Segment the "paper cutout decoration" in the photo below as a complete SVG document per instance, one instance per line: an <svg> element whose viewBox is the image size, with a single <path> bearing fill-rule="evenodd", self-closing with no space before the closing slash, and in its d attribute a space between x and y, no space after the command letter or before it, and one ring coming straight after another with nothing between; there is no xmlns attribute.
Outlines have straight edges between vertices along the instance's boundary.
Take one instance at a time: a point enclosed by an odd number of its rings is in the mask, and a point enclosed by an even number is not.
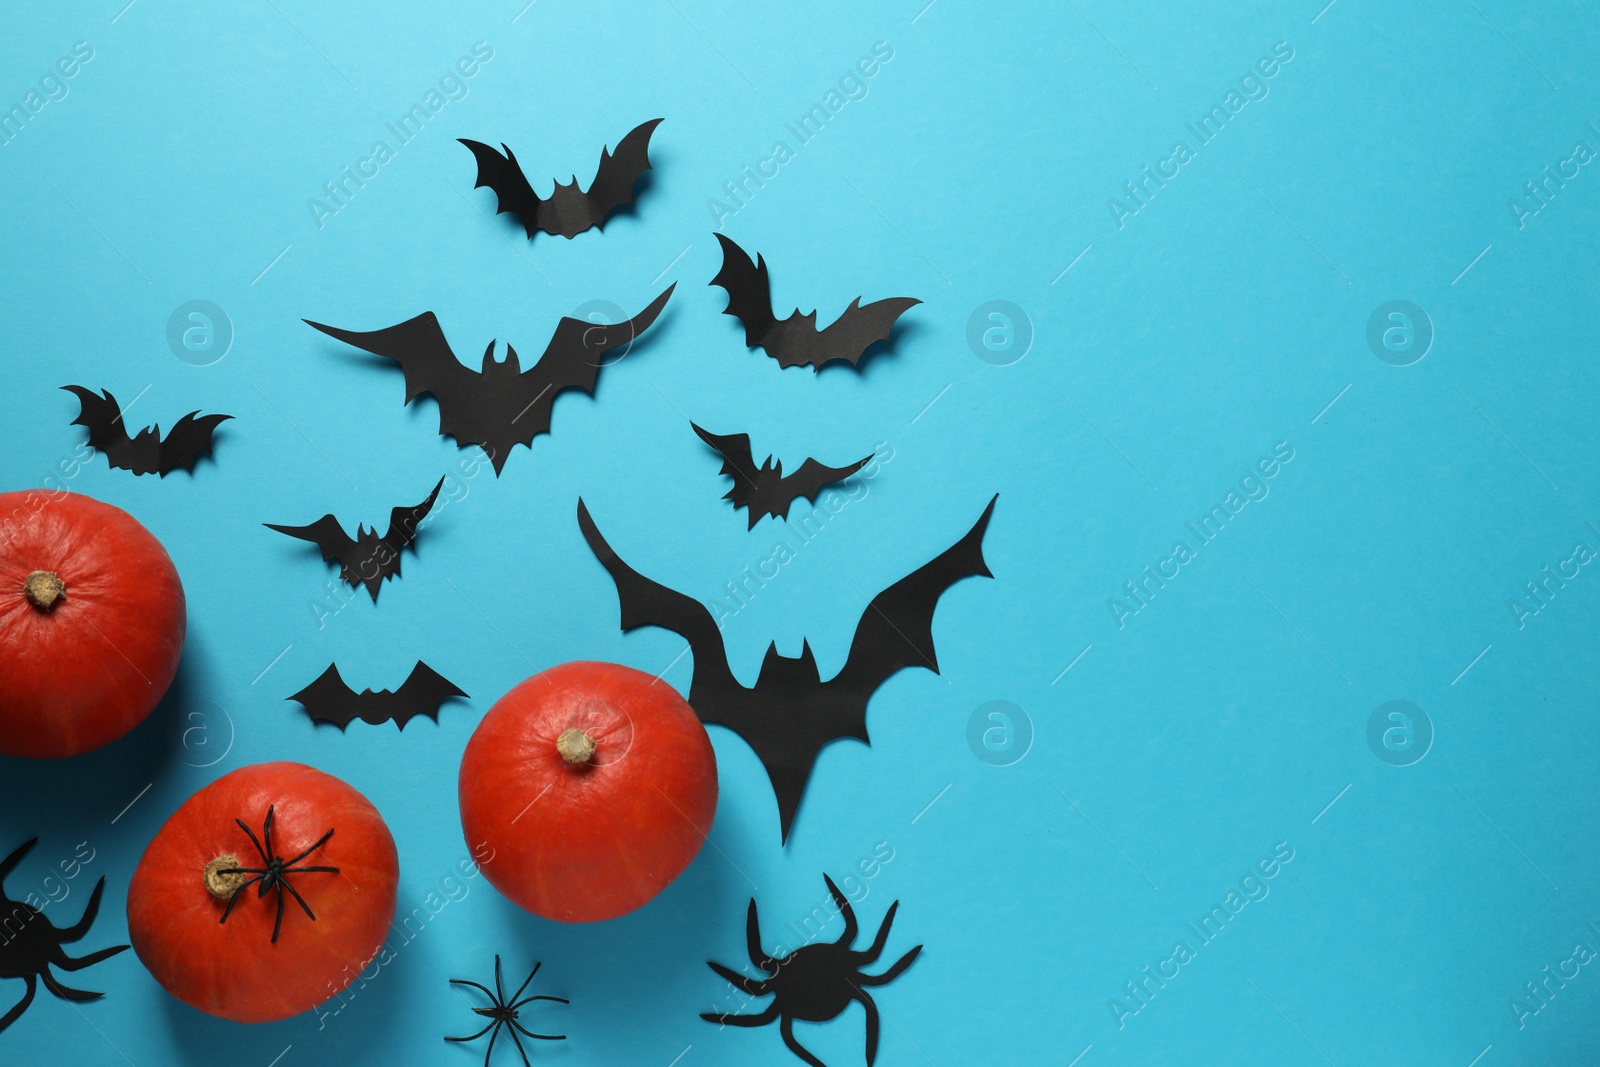
<svg viewBox="0 0 1600 1067"><path fill-rule="evenodd" d="M538 230L570 239L591 228L602 228L611 212L634 203L634 187L641 176L651 168L648 156L649 140L662 119L656 118L636 127L619 142L615 153L604 149L593 182L587 191L580 191L575 174L570 185L556 184L549 198L538 197L509 146L502 144L504 156L485 143L458 138L475 156L478 173L474 188L489 187L497 194L497 213L514 213L522 223L530 241Z"/></svg>
<svg viewBox="0 0 1600 1067"><path fill-rule="evenodd" d="M833 679L822 681L807 642L798 658L784 657L770 644L753 690L740 684L731 671L718 624L703 603L646 578L626 564L605 541L580 498L577 515L585 540L617 585L623 631L654 625L676 632L688 640L695 667L688 701L704 723L729 727L749 744L766 769L776 797L783 842L787 838L817 755L832 739L853 738L869 744L865 712L875 690L903 667L923 667L939 673L930 625L940 595L958 580L973 576L992 577L982 554L982 540L997 498L992 499L975 525L953 546L874 597L859 620L845 665Z"/></svg>
<svg viewBox="0 0 1600 1067"><path fill-rule="evenodd" d="M366 689L358 693L351 690L340 674L336 665L332 664L314 681L287 699L301 704L313 722L333 723L342 730L357 719L374 726L392 720L401 731L410 720L420 715L437 720L442 702L452 698L469 699L467 694L419 660L404 683L395 691Z"/></svg>
<svg viewBox="0 0 1600 1067"><path fill-rule="evenodd" d="M872 345L888 340L898 318L921 300L896 296L862 305L859 297L830 325L818 331L815 311L802 314L796 310L780 321L773 311L767 265L759 254L754 264L742 248L721 233L717 234L723 253L723 265L709 285L723 287L729 296L725 314L737 317L744 325L747 348L761 347L785 368L810 364L814 370L832 361L843 361L855 366Z"/></svg>
<svg viewBox="0 0 1600 1067"><path fill-rule="evenodd" d="M183 415L163 439L158 425L144 428L130 439L118 402L108 390L102 390L101 396L82 386L68 385L61 388L74 394L80 402L80 414L71 424L87 427L89 445L106 455L110 467L130 470L136 475L158 473L162 478L176 469L192 472L200 457L213 454L213 432L219 424L234 417L223 414L212 414L197 418L198 410Z"/></svg>
<svg viewBox="0 0 1600 1067"><path fill-rule="evenodd" d="M264 844L242 819L236 818L236 823L249 837L264 865L260 868L230 867L217 869L214 874L224 877L248 875L234 887L219 922L225 924L240 897L251 885L258 885L257 896L262 898L270 892L277 893L276 915L271 944L277 943L285 911L285 892L292 896L311 921L316 921L316 916L290 881L288 876L316 873L340 873L340 868L332 866L296 866L320 848L334 835L331 827L316 843L295 857L286 859L275 855L271 832L274 821L274 806L269 806L263 827Z"/></svg>
<svg viewBox="0 0 1600 1067"><path fill-rule="evenodd" d="M488 1067L496 1039L503 1028L511 1035L526 1067L532 1067L518 1034L539 1040L566 1040L565 1035L546 1035L534 1033L520 1024L520 1010L529 1003L544 1001L570 1004L569 1000L559 997L539 995L520 997L543 964L537 962L521 987L509 999L504 993L500 955L495 956L495 987L493 991L478 983L467 980L450 979L450 984L478 989L491 1000L491 1006L472 1009L475 1014L491 1020L489 1024L473 1035L462 1037L445 1036L446 1042L470 1042L490 1033L490 1040L485 1056L485 1067Z"/></svg>
<svg viewBox="0 0 1600 1067"><path fill-rule="evenodd" d="M757 469L748 434L715 435L692 423L696 434L725 460L720 473L732 477L734 485L723 498L732 501L734 507L747 509L749 530L765 515L785 519L794 500L801 497L813 502L824 487L848 477L866 465L873 457L868 456L846 467L828 467L808 457L792 475L783 475L781 462L775 462L770 454Z"/></svg>
<svg viewBox="0 0 1600 1067"><path fill-rule="evenodd" d="M749 996L774 996L773 1002L758 1015L703 1013L700 1018L723 1025L758 1027L778 1020L782 1038L791 1052L813 1067L827 1067L822 1061L801 1045L793 1034L794 1021L827 1022L839 1016L854 1001L860 1002L866 1011L865 1057L868 1067L875 1062L880 1025L878 1008L867 988L887 985L909 968L924 947L918 944L880 975L863 974L860 969L877 961L884 948L900 901L892 902L870 948L858 951L852 947L859 930L852 906L829 877L823 875L829 891L845 922L845 930L836 943L810 943L786 955L773 956L762 949L756 903L752 897L747 914L747 949L752 965L768 975L756 979L709 960L709 968Z"/></svg>
<svg viewBox="0 0 1600 1067"><path fill-rule="evenodd" d="M337 562L341 568L340 577L352 588L365 587L375 603L385 580L400 576L402 551L413 544L420 524L430 512L444 481L443 476L422 504L392 508L387 532L379 538L376 529L358 524L356 537L347 535L337 518L330 513L307 526L291 526L263 523L267 528L318 545L325 562Z"/></svg>
<svg viewBox="0 0 1600 1067"><path fill-rule="evenodd" d="M101 999L105 994L76 989L61 984L49 970L51 965L66 971L79 971L120 953L131 947L127 944L101 949L78 958L68 956L61 946L82 939L89 931L97 915L105 885L104 876L97 881L81 919L70 928L60 929L48 921L41 911L24 902L12 900L4 891L3 882L38 842L38 837L25 842L0 862L0 949L0 978L20 978L26 982L26 990L21 1000L0 1018L0 1032L4 1031L24 1013L34 1000L39 981L57 998L79 1003Z"/></svg>
<svg viewBox="0 0 1600 1067"><path fill-rule="evenodd" d="M433 395L439 407L439 433L455 438L462 448L476 443L485 449L498 477L514 444L531 445L533 437L550 431L552 404L562 391L575 388L592 396L605 354L628 346L654 322L675 289L674 283L632 319L614 324L598 324L563 316L539 361L523 372L514 348L507 344L505 360L493 360L494 340L486 347L480 371L471 370L457 359L431 310L387 329L367 332L348 331L305 320L307 324L343 342L400 363L404 373L407 404L424 392Z"/></svg>

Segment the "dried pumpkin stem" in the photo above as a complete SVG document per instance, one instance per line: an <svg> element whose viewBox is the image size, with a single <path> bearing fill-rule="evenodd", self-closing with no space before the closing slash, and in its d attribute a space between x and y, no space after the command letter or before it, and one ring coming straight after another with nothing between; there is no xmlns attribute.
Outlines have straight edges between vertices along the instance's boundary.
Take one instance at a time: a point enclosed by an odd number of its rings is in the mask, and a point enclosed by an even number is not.
<svg viewBox="0 0 1600 1067"><path fill-rule="evenodd" d="M556 742L557 750L568 764L578 765L590 762L596 753L598 745L594 737L586 731L579 728L568 728L559 735Z"/></svg>
<svg viewBox="0 0 1600 1067"><path fill-rule="evenodd" d="M23 589L24 594L33 606L43 611L48 611L66 593L66 585L54 571L35 570L27 576Z"/></svg>
<svg viewBox="0 0 1600 1067"><path fill-rule="evenodd" d="M228 900L246 880L246 876L236 870L241 864L235 855L229 854L216 857L207 863L203 872L204 884L213 897L220 900ZM232 869L236 872L229 874L220 873Z"/></svg>

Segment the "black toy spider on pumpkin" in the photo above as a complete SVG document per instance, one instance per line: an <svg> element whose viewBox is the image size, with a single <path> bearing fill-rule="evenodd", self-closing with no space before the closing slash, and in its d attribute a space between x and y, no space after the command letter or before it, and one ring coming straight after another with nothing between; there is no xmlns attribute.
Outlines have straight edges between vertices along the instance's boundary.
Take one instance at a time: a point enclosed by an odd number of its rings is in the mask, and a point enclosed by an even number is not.
<svg viewBox="0 0 1600 1067"><path fill-rule="evenodd" d="M751 963L771 976L755 979L708 960L709 968L751 996L774 995L774 1001L760 1014L704 1013L700 1018L726 1025L755 1028L779 1019L781 1036L790 1050L811 1067L827 1067L795 1039L793 1021L826 1022L840 1015L854 999L862 1004L866 1012L866 1064L874 1064L878 1044L880 1021L877 1006L865 987L886 985L905 971L918 956L923 946L916 946L880 975L864 975L859 968L876 961L884 949L899 901L892 902L870 948L863 951L852 948L859 927L851 905L829 877L823 878L844 920L845 930L837 942L806 945L785 956L772 956L762 949L756 902L750 901L747 919L747 945Z"/></svg>
<svg viewBox="0 0 1600 1067"><path fill-rule="evenodd" d="M534 1033L522 1026L519 1020L521 1008L532 1002L547 1001L569 1004L568 999L552 996L536 995L518 999L537 973L542 964L537 962L524 982L509 999L504 993L501 959L498 953L495 958L495 988L492 992L485 986L468 980L450 979L452 985L472 986L490 998L491 1006L472 1009L474 1013L490 1020L489 1024L475 1034L463 1037L444 1037L446 1042L467 1042L481 1038L486 1032L491 1034L485 1057L485 1067L489 1064L498 1034L504 1028L510 1033L526 1067L532 1065L517 1033L539 1040L565 1040L565 1035L543 1035Z"/></svg>
<svg viewBox="0 0 1600 1067"><path fill-rule="evenodd" d="M50 964L66 971L81 970L126 950L126 944L99 950L80 958L68 957L61 946L79 940L87 934L97 914L105 883L104 876L97 882L80 921L68 929L55 928L39 910L26 903L12 900L4 892L3 881L37 843L38 838L26 842L0 862L0 978L18 978L24 980L27 988L22 1000L0 1018L0 1031L5 1031L33 1002L39 981L56 997L77 1003L100 999L105 994L74 989L59 983L49 971Z"/></svg>
<svg viewBox="0 0 1600 1067"><path fill-rule="evenodd" d="M236 818L237 825L247 834L264 864L263 868L227 867L216 871L217 875L234 880L230 898L218 923L225 923L244 891L252 884L258 885L258 898L264 898L268 892L277 892L277 909L271 944L277 944L285 911L285 890L289 893L312 921L316 921L315 915L287 877L292 874L321 873L340 873L339 867L330 866L295 866L324 846L335 832L331 828L312 846L293 858L286 859L275 854L272 838L275 806L269 806L262 829L265 846L243 820Z"/></svg>

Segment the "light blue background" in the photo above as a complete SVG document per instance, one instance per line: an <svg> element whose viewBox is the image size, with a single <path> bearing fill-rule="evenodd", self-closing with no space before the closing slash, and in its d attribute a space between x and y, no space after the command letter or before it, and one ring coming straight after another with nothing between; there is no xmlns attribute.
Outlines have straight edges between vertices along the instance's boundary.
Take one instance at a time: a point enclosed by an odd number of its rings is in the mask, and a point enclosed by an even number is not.
<svg viewBox="0 0 1600 1067"><path fill-rule="evenodd" d="M695 1018L728 993L702 961L741 962L745 901L758 897L770 940L826 899L820 876L892 847L859 908L866 932L902 901L886 959L925 943L917 965L882 992L882 1064L1523 1064L1597 1061L1600 975L1588 966L1520 1029L1510 1001L1581 942L1597 947L1595 644L1600 578L1587 567L1521 628L1508 602L1581 541L1600 548L1594 348L1599 172L1588 166L1520 229L1507 202L1581 140L1600 150L1594 19L1582 3L1159 3L629 4L550 0L432 5L113 2L12 5L0 37L0 103L13 104L79 39L95 56L0 153L5 231L1 485L33 488L49 477L130 510L165 542L185 579L191 626L178 686L152 721L112 748L62 764L0 761L0 844L43 836L8 888L25 893L86 840L96 856L50 916L65 926L104 874L106 905L83 950L123 940L125 886L145 843L183 798L231 768L266 759L302 760L342 776L378 803L399 841L402 911L421 906L465 854L454 801L459 753L491 701L531 671L574 658L612 659L657 673L684 649L673 633L619 633L615 592L573 521L580 493L624 559L708 603L777 539L770 519L749 533L687 421L753 435L757 454L845 462L886 441L894 459L726 628L734 671L750 681L769 639L791 655L808 636L826 675L841 665L862 600L948 545L1000 493L985 551L996 579L964 581L941 600L935 627L943 673L902 672L870 704L871 747L841 742L823 754L786 850L760 764L733 734L713 728L723 791L711 845L661 898L624 920L569 928L521 914L478 878L336 1014L249 1028L208 1019L166 996L129 952L74 977L108 997L80 1009L44 995L0 1040L4 1063L135 1064L478 1064L483 1046L444 1047L476 1019L444 980L544 964L534 1028L571 1037L534 1050L542 1063L793 1063L774 1029L722 1031ZM401 376L301 326L301 317L368 330L432 309L467 359L494 337L537 355L559 315L602 298L634 312L672 279L680 288L648 344L602 375L598 398L562 397L550 435L457 487L376 607L362 595L318 625L333 570L261 522L378 521L470 455L438 435L431 400L404 409ZM708 201L782 138L797 152L723 229L772 265L776 303L834 314L855 296L920 296L891 355L813 376L747 350L710 279L719 264ZM458 136L510 143L536 180L591 176L600 147L658 114L654 177L636 212L568 243L495 218ZM82 439L67 382L115 391L136 427L198 409L229 412L214 462L164 480L70 462ZM313 729L286 697L335 660L354 684L393 687L420 657L473 695L408 728ZM1106 205L1280 41L1295 58L1121 230ZM1120 630L1107 603L1281 441L1295 459ZM306 202L369 149L478 40L495 55L415 139L319 229ZM1111 1002L1280 841L1295 859L1121 1029ZM1426 359L1395 368L1367 349L1367 316L1391 298L1419 303L1437 331ZM225 307L237 335L221 362L196 368L167 349L167 315L197 297ZM1367 717L1391 698L1421 705L1437 735L1421 763L1395 768L1367 747ZM991 298L1024 307L1036 335L1025 359L997 368L967 348L967 318ZM1025 759L995 768L967 747L968 717L997 698L1024 708L1035 734ZM807 146L785 131L881 40L895 55ZM861 1063L862 1015L799 1033L830 1065ZM687 690L687 655L666 676Z"/></svg>

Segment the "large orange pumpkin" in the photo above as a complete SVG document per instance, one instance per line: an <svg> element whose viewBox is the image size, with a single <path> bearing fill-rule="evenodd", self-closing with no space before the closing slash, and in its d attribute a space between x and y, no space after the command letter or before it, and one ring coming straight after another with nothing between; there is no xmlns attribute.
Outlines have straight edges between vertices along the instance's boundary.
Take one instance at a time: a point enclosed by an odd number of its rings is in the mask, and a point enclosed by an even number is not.
<svg viewBox="0 0 1600 1067"><path fill-rule="evenodd" d="M154 536L124 511L82 495L34 490L0 494L0 754L30 757L65 757L95 749L117 739L145 719L160 701L175 675L185 635L186 611L183 589L171 559Z"/></svg>
<svg viewBox="0 0 1600 1067"><path fill-rule="evenodd" d="M460 769L459 792L463 832L487 879L518 906L543 917L566 922L599 921L631 912L651 900L690 864L710 831L717 803L716 759L710 741L693 710L671 686L638 670L610 663L572 662L545 671L521 682L490 709L468 743Z"/></svg>
<svg viewBox="0 0 1600 1067"><path fill-rule="evenodd" d="M248 766L227 774L188 799L153 838L131 879L128 895L128 936L138 957L167 992L205 1013L240 1023L278 1021L308 1010L341 992L377 956L395 914L399 871L395 842L377 810L363 795L339 779L299 763L275 762ZM263 876L278 859L285 873L278 880Z"/></svg>

